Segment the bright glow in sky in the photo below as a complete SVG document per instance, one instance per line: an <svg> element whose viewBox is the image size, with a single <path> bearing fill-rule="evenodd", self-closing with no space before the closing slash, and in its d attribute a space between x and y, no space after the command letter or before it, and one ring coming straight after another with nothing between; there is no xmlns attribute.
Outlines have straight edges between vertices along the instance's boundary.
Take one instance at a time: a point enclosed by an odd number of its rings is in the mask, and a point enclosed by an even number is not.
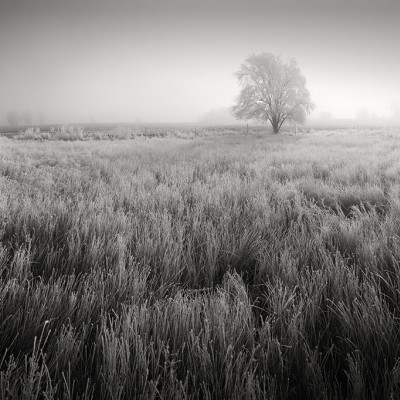
<svg viewBox="0 0 400 400"><path fill-rule="evenodd" d="M282 0L152 0L132 1L116 0L107 2L102 0L0 0L0 123L5 123L4 116L9 110L29 111L34 117L44 112L47 122L133 122L178 122L195 121L212 109L231 106L239 92L234 73L249 54L265 51L296 59L307 81L312 100L316 105L315 116L327 111L337 118L353 118L359 109L366 108L381 116L387 115L394 100L400 103L400 54L398 50L400 2L393 0Z"/></svg>

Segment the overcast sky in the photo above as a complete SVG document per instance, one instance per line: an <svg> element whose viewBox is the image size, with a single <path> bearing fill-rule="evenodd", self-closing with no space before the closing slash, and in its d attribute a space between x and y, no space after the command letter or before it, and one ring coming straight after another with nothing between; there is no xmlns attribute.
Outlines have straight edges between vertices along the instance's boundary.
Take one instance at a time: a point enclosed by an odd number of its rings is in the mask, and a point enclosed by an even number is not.
<svg viewBox="0 0 400 400"><path fill-rule="evenodd" d="M396 0L195 0L112 0L0 0L0 121L9 109L26 110L35 115L43 111L48 122L136 122L182 122L195 121L212 109L232 106L239 91L234 75L246 57L252 53L269 52L296 59L305 77L313 102L317 105L314 115L329 111L335 118L351 118L362 108L373 110L379 115L385 115L394 101L400 102L400 54L398 45L400 36L400 1Z"/></svg>

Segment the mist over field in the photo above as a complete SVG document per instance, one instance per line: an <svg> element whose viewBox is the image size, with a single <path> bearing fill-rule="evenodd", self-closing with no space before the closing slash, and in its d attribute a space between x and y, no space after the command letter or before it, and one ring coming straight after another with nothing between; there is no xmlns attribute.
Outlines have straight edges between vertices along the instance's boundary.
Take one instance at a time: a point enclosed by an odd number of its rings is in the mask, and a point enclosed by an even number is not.
<svg viewBox="0 0 400 400"><path fill-rule="evenodd" d="M234 73L249 54L267 51L296 59L305 76L316 107L310 118L320 118L329 114L335 119L386 118L393 116L393 105L400 104L400 59L394 42L400 35L398 20L400 9L398 1L344 0L330 2L313 0L299 1L238 1L179 1L95 1L3 0L0 5L0 119L6 125L5 114L11 110L30 113L32 123L125 122L198 122L212 110L231 107L238 93Z"/></svg>
<svg viewBox="0 0 400 400"><path fill-rule="evenodd" d="M0 400L393 400L400 398L400 59L398 50L400 3L390 0L247 0L112 0L0 0Z"/></svg>

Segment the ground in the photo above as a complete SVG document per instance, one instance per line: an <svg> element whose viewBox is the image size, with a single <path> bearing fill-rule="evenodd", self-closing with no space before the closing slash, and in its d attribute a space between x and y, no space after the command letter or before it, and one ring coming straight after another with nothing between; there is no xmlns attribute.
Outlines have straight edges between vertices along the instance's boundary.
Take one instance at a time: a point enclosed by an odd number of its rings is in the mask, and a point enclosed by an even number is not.
<svg viewBox="0 0 400 400"><path fill-rule="evenodd" d="M400 130L392 129L319 131L298 135L268 135L258 131L245 135L237 131L204 135L186 135L116 140L49 140L48 136L35 139L0 137L0 398L125 399L137 398L188 399L387 399L400 397Z"/></svg>

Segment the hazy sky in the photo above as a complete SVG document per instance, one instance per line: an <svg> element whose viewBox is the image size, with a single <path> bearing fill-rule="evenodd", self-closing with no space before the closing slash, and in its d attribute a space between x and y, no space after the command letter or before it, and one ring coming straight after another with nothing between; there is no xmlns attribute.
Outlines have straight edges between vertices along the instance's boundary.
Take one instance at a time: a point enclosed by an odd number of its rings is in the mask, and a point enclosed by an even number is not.
<svg viewBox="0 0 400 400"><path fill-rule="evenodd" d="M385 115L394 101L400 102L400 0L394 0L203 0L109 0L0 0L0 119L11 109L26 110L35 115L44 111L48 122L76 121L121 122L162 122L195 121L211 109L232 106L239 91L234 73L249 54L265 51L296 59L307 80L312 99L317 106L314 115L328 111L335 117L350 118L361 108L375 110L378 115Z"/></svg>

